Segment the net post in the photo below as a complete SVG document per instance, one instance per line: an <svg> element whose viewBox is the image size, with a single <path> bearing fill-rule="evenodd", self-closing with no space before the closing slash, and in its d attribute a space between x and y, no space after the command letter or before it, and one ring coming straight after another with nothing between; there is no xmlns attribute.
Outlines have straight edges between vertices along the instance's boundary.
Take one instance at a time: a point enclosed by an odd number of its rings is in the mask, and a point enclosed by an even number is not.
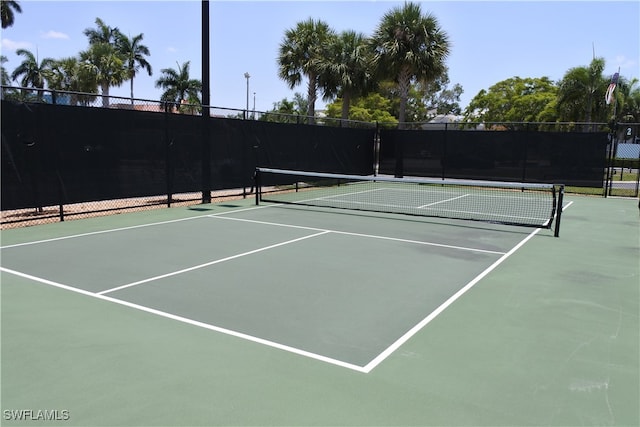
<svg viewBox="0 0 640 427"><path fill-rule="evenodd" d="M564 185L560 185L558 189L558 195L556 211L556 220L554 232L554 237L559 237L560 225L563 208Z"/></svg>

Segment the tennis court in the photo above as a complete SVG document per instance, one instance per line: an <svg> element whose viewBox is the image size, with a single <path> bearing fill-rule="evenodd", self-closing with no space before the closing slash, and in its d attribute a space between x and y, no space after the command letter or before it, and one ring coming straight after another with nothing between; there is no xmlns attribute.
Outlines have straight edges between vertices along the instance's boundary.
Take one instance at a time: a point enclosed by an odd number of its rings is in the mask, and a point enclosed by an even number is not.
<svg viewBox="0 0 640 427"><path fill-rule="evenodd" d="M2 232L2 425L625 425L638 425L640 240L637 201L567 196L565 200L560 238L550 229L497 224L491 217L476 221L262 202L246 200L74 221ZM459 204L472 196L440 192L437 200L412 202L419 210L452 202L445 210L468 213L470 208ZM301 191L304 200L341 202L350 193L350 204L364 205L363 190L342 187L339 195L313 196L310 190ZM385 191L383 199L397 206L407 204ZM535 221L549 220L536 214Z"/></svg>

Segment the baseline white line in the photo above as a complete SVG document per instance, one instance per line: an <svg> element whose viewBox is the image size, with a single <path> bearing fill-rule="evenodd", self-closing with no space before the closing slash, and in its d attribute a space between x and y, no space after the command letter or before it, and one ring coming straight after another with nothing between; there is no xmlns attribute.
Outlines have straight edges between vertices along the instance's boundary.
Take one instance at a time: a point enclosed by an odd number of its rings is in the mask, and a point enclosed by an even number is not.
<svg viewBox="0 0 640 427"><path fill-rule="evenodd" d="M228 211L212 214L204 214L192 217L169 220L131 226L123 227L112 229L89 232L66 236L21 243L4 246L0 246L0 249L4 249L50 242L89 236L129 230L154 226L205 218L214 215L225 215L234 212L240 212L270 207L267 205L262 206L257 206L236 210Z"/></svg>
<svg viewBox="0 0 640 427"><path fill-rule="evenodd" d="M4 249L37 244L83 237L103 234L120 231L123 231L140 228L171 223L191 220L195 219L204 218L204 215L192 217L170 220L153 223L143 224L131 226L112 229L89 232L72 235L40 240L9 245L0 247L0 249Z"/></svg>
<svg viewBox="0 0 640 427"><path fill-rule="evenodd" d="M203 268L217 264L257 253L267 250L282 246L329 233L331 231L323 231L317 233L286 241L238 254L219 259L179 270L130 283L109 289L97 292L98 295L102 295L142 284L181 274L191 271Z"/></svg>
<svg viewBox="0 0 640 427"><path fill-rule="evenodd" d="M420 241L382 236L335 230L323 229L279 223L270 222L246 219L229 217L218 217L210 216L214 218L235 221L254 223L258 224L291 228L296 228L317 231L324 231L332 233L367 238L385 240L429 246L474 252L486 253L491 254L502 255L506 252L495 251L468 247L463 247L451 245Z"/></svg>
<svg viewBox="0 0 640 427"><path fill-rule="evenodd" d="M109 302L180 322L249 341L292 353L345 368L364 373L363 367L328 357L257 337L202 322L133 303L80 289L6 268L0 266L0 271L41 283Z"/></svg>

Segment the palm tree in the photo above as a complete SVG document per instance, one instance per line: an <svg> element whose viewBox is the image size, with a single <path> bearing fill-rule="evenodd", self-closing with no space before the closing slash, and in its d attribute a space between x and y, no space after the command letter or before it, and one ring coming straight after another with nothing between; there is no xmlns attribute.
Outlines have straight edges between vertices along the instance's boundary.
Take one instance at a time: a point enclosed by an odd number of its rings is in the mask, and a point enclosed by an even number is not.
<svg viewBox="0 0 640 427"><path fill-rule="evenodd" d="M119 51L125 56L125 66L127 70L130 81L130 89L131 103L133 106L134 95L133 88L134 78L139 70L142 69L146 70L150 77L152 74L152 68L145 58L145 56L149 56L150 54L148 47L142 44L143 34L140 34L130 39L126 36L120 33L117 39L117 44Z"/></svg>
<svg viewBox="0 0 640 427"><path fill-rule="evenodd" d="M183 100L192 103L201 103L199 95L202 90L202 81L195 79L191 79L189 75L190 61L186 61L182 66L177 62L178 69L173 69L169 68L161 69L162 76L156 82L154 87L164 89L164 91L161 96L161 101L173 104L177 108L181 105Z"/></svg>
<svg viewBox="0 0 640 427"><path fill-rule="evenodd" d="M88 28L83 31L83 34L88 37L90 44L95 44L104 43L108 44L115 45L116 41L121 33L117 27L111 27L105 24L100 18L96 18L95 22L97 27L95 28Z"/></svg>
<svg viewBox="0 0 640 427"><path fill-rule="evenodd" d="M4 63L8 61L7 57L3 55L0 55L1 84L4 86L10 86L10 79L9 75L4 66ZM17 95L15 89L9 88L4 88L3 86L0 96L0 98L5 99L14 99Z"/></svg>
<svg viewBox="0 0 640 427"><path fill-rule="evenodd" d="M10 79L8 74L4 66L4 63L8 61L7 57L3 55L0 55L1 73L1 84L4 85L9 85L10 83Z"/></svg>
<svg viewBox="0 0 640 427"><path fill-rule="evenodd" d="M440 27L436 18L432 14L423 15L419 4L408 2L401 7L397 7L385 14L371 39L374 55L373 62L380 77L394 79L397 85L398 94L400 99L398 120L401 124L405 122L406 108L410 85L412 80L425 81L433 80L446 70L445 62L450 50L450 45L447 34Z"/></svg>
<svg viewBox="0 0 640 427"><path fill-rule="evenodd" d="M305 115L308 110L307 99L300 93L296 92L294 95L294 99L290 101L285 98L280 101L273 104L273 109L263 114L260 118L260 120L264 121L284 123L299 123L299 118Z"/></svg>
<svg viewBox="0 0 640 427"><path fill-rule="evenodd" d="M9 27L14 24L14 11L19 13L23 12L17 1L9 0L0 0L0 9L2 28L4 29Z"/></svg>
<svg viewBox="0 0 640 427"><path fill-rule="evenodd" d="M127 77L127 70L125 67L125 58L118 49L117 44L121 34L117 27L111 27L105 24L100 18L95 18L96 28L86 28L83 33L88 37L90 45L88 50L80 53L80 59L92 65L99 85L101 89L103 102L103 107L108 107L109 103L109 90L111 86L120 86Z"/></svg>
<svg viewBox="0 0 640 427"><path fill-rule="evenodd" d="M51 66L54 61L50 58L44 58L39 64L35 55L31 52L25 49L17 49L16 54L25 58L21 64L15 69L11 75L12 80L17 80L21 75L20 85L23 87L32 87L43 90L46 81L47 71ZM38 99L41 100L43 95L41 90L38 90L37 95Z"/></svg>
<svg viewBox="0 0 640 427"><path fill-rule="evenodd" d="M332 55L333 60L323 64L326 68L320 75L321 79L328 79L328 82L321 82L326 88L326 95L333 96L341 96L342 102L341 119L348 119L350 104L354 97L364 94L371 79L369 50L367 45L368 41L364 34L349 30L341 33L336 39L332 47L334 51Z"/></svg>
<svg viewBox="0 0 640 427"><path fill-rule="evenodd" d="M621 91L624 90L624 102L620 109L619 117L624 122L632 122L636 123L640 122L640 86L638 86L639 80L634 78L621 88Z"/></svg>
<svg viewBox="0 0 640 427"><path fill-rule="evenodd" d="M97 80L95 75L93 66L85 62L80 61L75 57L69 57L54 61L48 74L48 84L50 89L54 90L71 91L69 103L76 106L79 103L83 105L87 105L95 100L95 96L85 95L81 94L97 93Z"/></svg>
<svg viewBox="0 0 640 427"><path fill-rule="evenodd" d="M114 46L104 43L96 43L89 46L87 50L80 53L80 59L90 66L96 78L97 84L101 87L102 105L105 108L109 106L109 91L111 86L120 86L126 79L128 75L127 71L124 65L124 59Z"/></svg>
<svg viewBox="0 0 640 427"><path fill-rule="evenodd" d="M331 51L332 39L336 37L335 32L324 22L320 20L314 20L310 18L306 21L300 22L293 28L286 31L284 39L280 45L278 58L279 70L279 77L287 83L291 89L301 83L304 75L308 80L308 89L307 93L308 107L307 113L310 124L314 123L315 109L315 104L317 97L317 92L321 78L322 71L326 69L325 64L331 60Z"/></svg>
<svg viewBox="0 0 640 427"><path fill-rule="evenodd" d="M594 58L588 67L575 67L568 70L559 84L557 103L558 116L560 121L570 121L591 123L594 118L597 121L606 121L606 106L604 100L604 96L608 82L602 75L605 66L605 62L603 58Z"/></svg>

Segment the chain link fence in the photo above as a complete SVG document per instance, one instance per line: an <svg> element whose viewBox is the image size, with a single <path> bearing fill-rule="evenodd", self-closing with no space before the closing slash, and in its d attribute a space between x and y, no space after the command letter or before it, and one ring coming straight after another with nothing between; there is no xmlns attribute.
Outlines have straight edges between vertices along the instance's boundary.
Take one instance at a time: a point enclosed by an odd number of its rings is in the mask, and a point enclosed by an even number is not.
<svg viewBox="0 0 640 427"><path fill-rule="evenodd" d="M607 177L606 195L610 196L629 197L638 197L640 194L640 124L636 123L617 123L611 136L609 150L610 166Z"/></svg>
<svg viewBox="0 0 640 427"><path fill-rule="evenodd" d="M249 112L235 109L208 107L210 118L203 120L201 106L115 97L104 98L94 95L13 89L2 87L2 200L0 218L2 228L37 224L138 210L204 203L250 197L254 191L252 176L257 165L372 174L375 125L369 124L368 129L302 125L304 118L294 115Z"/></svg>
<svg viewBox="0 0 640 427"><path fill-rule="evenodd" d="M253 192L251 172L256 165L342 173L394 173L398 172L396 145L390 145L390 131L408 131L405 135L393 133L395 139L416 139L413 149L406 144L401 174L422 175L427 164L440 175L443 163L438 158L462 162L472 150L450 159L451 152L437 154L438 139L444 138L451 150L454 137L463 140L468 131L478 136L472 138L505 140L502 149L509 151L510 139L523 140L527 135L542 132L551 135L610 132L610 125L602 123L464 123L460 122L374 123L290 114L208 106L213 145L210 186L203 182L202 119L201 105L70 92L2 86L1 100L24 110L12 116L3 107L2 120L2 205L0 209L0 227L6 228L123 212L200 204L209 201L219 201L250 197ZM611 134L603 172L604 188L595 189L595 195L637 196L640 164L640 124L619 124ZM521 157L502 160L501 168L512 167ZM532 164L524 155L524 163L516 165L518 175ZM483 149L476 160L485 158L487 151ZM98 117L91 111L103 111Z"/></svg>

